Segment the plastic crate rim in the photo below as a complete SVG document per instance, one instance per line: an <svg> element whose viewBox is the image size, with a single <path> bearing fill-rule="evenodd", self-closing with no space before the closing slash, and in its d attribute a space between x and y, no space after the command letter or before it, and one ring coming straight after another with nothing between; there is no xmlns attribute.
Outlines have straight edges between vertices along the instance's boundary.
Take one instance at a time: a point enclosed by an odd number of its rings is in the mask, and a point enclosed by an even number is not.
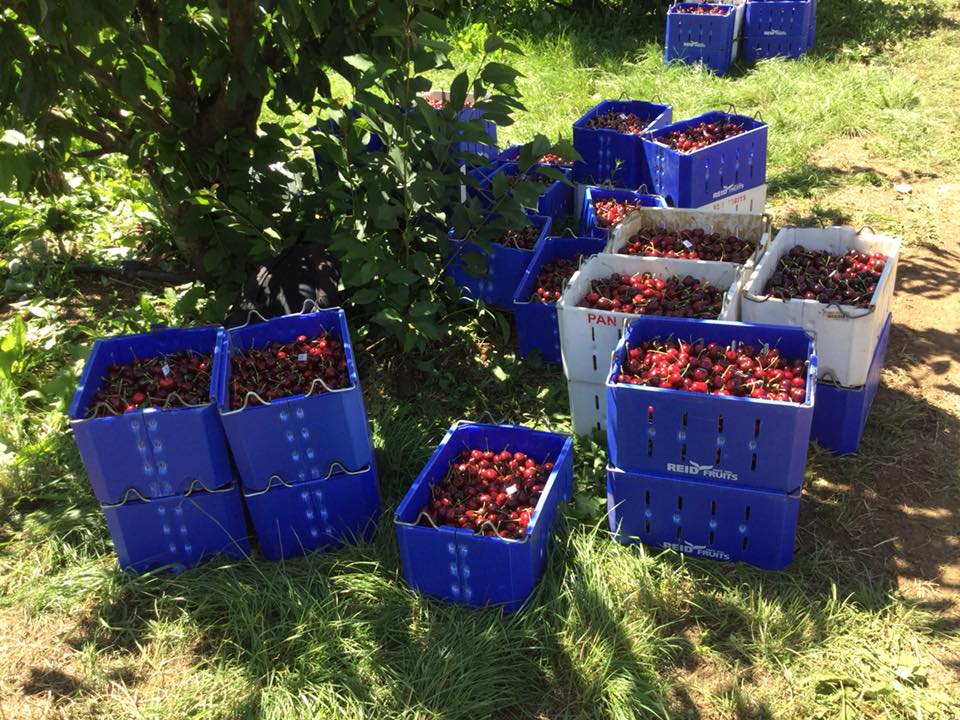
<svg viewBox="0 0 960 720"><path fill-rule="evenodd" d="M513 304L518 305L525 305L534 304L528 299L520 299L520 288L524 285L526 277L526 273L531 271L539 258L540 247L534 247L534 255L514 295ZM579 263L578 272L583 263L592 257L603 252L602 247L601 250L589 254L589 255L577 250L572 251L574 254L580 252L582 256ZM537 243L548 241L552 239L564 239L585 240L589 241L596 240L596 238L584 237L575 237L569 238L561 236L562 237L544 237ZM537 303L537 305L551 306L555 307L559 304L559 300L548 303ZM564 281L561 292L561 296L572 278L572 276Z"/></svg>
<svg viewBox="0 0 960 720"><path fill-rule="evenodd" d="M668 14L686 14L675 11L679 8L689 8L701 6L707 3L713 7L723 8L727 11L724 14L717 17L725 17L735 10L735 6L725 3L684 2L677 2L672 4L668 10Z"/></svg>
<svg viewBox="0 0 960 720"><path fill-rule="evenodd" d="M368 473L373 468L372 464L368 464L359 469L351 470L338 460L334 460L330 465L327 472L323 477L315 478L311 478L309 482L325 481L335 476L356 476ZM277 474L273 474L268 479L266 486L262 489L250 492L244 492L244 497L248 498L258 496L267 492L276 486L287 488L294 488L299 483L292 483L285 480ZM340 472L335 472L335 468L339 468Z"/></svg>
<svg viewBox="0 0 960 720"><path fill-rule="evenodd" d="M211 379L207 403L170 408L164 412L200 410L216 400L214 392L216 378L216 364L214 360L219 332L224 328L220 325L212 325L186 328L170 327L161 324L153 327L149 332L118 335L96 339L84 363L90 362L95 356L101 347L127 340L147 338L169 333L184 334L198 334L210 332L215 332L214 344L211 350ZM128 414L126 413L100 418L85 418L79 416L81 396L86 384L78 383L67 411L67 416L71 424L114 419ZM161 410L158 408L146 408L137 410L141 414L144 410L151 409ZM98 385L102 378L96 378ZM83 371L81 371L81 381L83 378Z"/></svg>
<svg viewBox="0 0 960 720"><path fill-rule="evenodd" d="M790 401L780 401L767 398L762 399L747 397L719 395L712 393L693 393L687 390L640 385L636 386L626 383L617 382L614 378L622 366L621 356L626 350L630 332L629 323L624 325L624 332L611 355L611 367L604 384L609 389L619 388L624 389L638 389L668 393L685 393L696 396L707 396L719 398L725 401L752 402L762 401L790 407L812 407L815 401L815 394L817 382L817 359L815 351L815 339L812 333L801 328L792 326L750 323L744 323L737 321L708 320L685 318L669 318L673 320L695 321L693 325L705 323L735 327L751 328L756 327L803 334L808 338L808 348L806 396L803 404Z"/></svg>
<svg viewBox="0 0 960 720"><path fill-rule="evenodd" d="M666 125L644 133L644 139L668 150L684 156L693 156L699 152L721 146L727 142L736 140L752 132L769 127L766 122L751 116L715 110L710 111ZM721 119L732 119L750 122L752 126L741 133L692 151L682 152L674 149L663 143L658 139L682 125L685 130L696 122L711 122Z"/></svg>
<svg viewBox="0 0 960 720"><path fill-rule="evenodd" d="M207 495L229 493L238 487L236 481L232 480L226 484L213 488L207 488L197 479L193 479L185 492L172 495L149 497L145 496L135 488L128 488L117 502L101 503L102 508L118 508L129 502L156 503L167 501L175 497L188 498L194 495Z"/></svg>
<svg viewBox="0 0 960 720"><path fill-rule="evenodd" d="M314 378L307 394L301 393L267 401L251 390L245 395L243 405L235 409L229 409L228 397L219 398L217 394L213 396L221 416L231 415L244 410L255 410L276 405L286 404L312 397L320 397L328 393L340 393L359 389L359 379L352 352L346 352L349 341L349 334L344 310L339 307L331 307L308 313L303 311L265 320L265 322L289 318L319 319L324 315L334 312L341 334L340 341L344 347L345 358L351 384L344 388L331 389L321 378ZM223 366L228 369L234 349L231 344L231 331L238 331L249 326L251 312L245 324L232 329L220 328L214 350L214 372L211 378L211 392L215 392L213 381L215 377L218 384L226 381L220 376L227 372L218 370L220 354L224 356ZM248 406L251 394L263 404L257 406ZM313 394L313 389L319 381L325 392ZM304 309L311 303L316 306L310 299L304 302Z"/></svg>
<svg viewBox="0 0 960 720"><path fill-rule="evenodd" d="M657 111L648 121L648 125L656 120L672 107L668 104L639 100L615 99L604 99L599 102L588 110L579 118L573 124L571 128L584 131L602 133L606 133L617 136L636 137L640 139L641 135L635 135L631 133L621 133L615 130L604 128L586 128L586 122L595 114L599 114L599 110L601 106L607 103L641 103L646 106Z"/></svg>
<svg viewBox="0 0 960 720"><path fill-rule="evenodd" d="M529 541L537 525L544 502L558 480L560 468L572 451L572 441L570 437L560 433L539 430L519 425L482 423L464 420L454 422L423 467L394 512L394 524L403 527L427 527L415 522L408 522L400 519L401 508L407 503L415 488L425 481L426 474L459 428L468 426L493 429L510 430L521 430L526 432L563 438L563 443L549 475L537 504L532 513L530 520L522 538L516 539L503 538L499 536L480 536L482 542L489 541L512 544L523 544ZM451 531L456 536L477 536L476 532L442 525L438 526L429 518L432 529ZM416 517L417 522L424 513L420 511Z"/></svg>

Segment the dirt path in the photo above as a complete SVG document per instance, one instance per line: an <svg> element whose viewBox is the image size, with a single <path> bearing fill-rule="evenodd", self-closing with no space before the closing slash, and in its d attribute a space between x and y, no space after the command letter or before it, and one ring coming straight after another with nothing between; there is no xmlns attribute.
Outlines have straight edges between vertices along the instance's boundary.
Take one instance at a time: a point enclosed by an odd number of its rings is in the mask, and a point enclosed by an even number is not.
<svg viewBox="0 0 960 720"><path fill-rule="evenodd" d="M920 600L924 607L945 615L941 630L960 629L960 177L912 177L869 158L860 141L846 138L821 152L817 164L850 173L870 171L883 179L882 185L848 186L817 199L817 214L810 203L786 204L775 209L780 216L800 218L821 214L855 226L870 221L878 231L902 234L904 238L893 307L894 324L882 379L858 458L838 462L813 462L824 481L814 483L807 494L814 507L808 527L820 540L850 547L906 596ZM838 506L844 509L843 527L835 527Z"/></svg>

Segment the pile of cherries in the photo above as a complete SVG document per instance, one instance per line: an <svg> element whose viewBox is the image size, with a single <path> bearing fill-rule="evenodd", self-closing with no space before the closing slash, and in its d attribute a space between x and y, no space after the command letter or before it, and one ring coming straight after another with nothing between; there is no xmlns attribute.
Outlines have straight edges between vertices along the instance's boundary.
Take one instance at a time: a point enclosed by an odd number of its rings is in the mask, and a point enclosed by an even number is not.
<svg viewBox="0 0 960 720"><path fill-rule="evenodd" d="M530 299L531 303L548 304L557 302L561 297L565 284L579 268L583 255L577 251L570 259L559 259L546 264L542 267L537 279L536 288Z"/></svg>
<svg viewBox="0 0 960 720"><path fill-rule="evenodd" d="M506 229L496 241L496 242L506 247L512 247L517 249L528 250L533 249L541 233L541 228L534 225L528 225L518 229Z"/></svg>
<svg viewBox="0 0 960 720"><path fill-rule="evenodd" d="M594 200L593 206L598 225L603 228L611 228L618 224L630 214L642 207L640 201L620 201L609 199Z"/></svg>
<svg viewBox="0 0 960 720"><path fill-rule="evenodd" d="M600 310L636 314L648 314L665 316L716 319L722 311L724 292L711 284L688 275L684 277L672 276L665 279L645 271L632 276L614 273L609 278L591 281L589 292L579 301L578 306Z"/></svg>
<svg viewBox="0 0 960 720"><path fill-rule="evenodd" d="M431 488L431 499L420 511L419 524L429 526L448 526L472 531L481 535L515 539L523 537L554 465L551 461L539 462L522 452L511 452L505 449L500 452L464 449L450 465L445 477Z"/></svg>
<svg viewBox="0 0 960 720"><path fill-rule="evenodd" d="M657 231L644 231L633 236L618 250L619 254L654 257L690 259L730 262L740 264L746 263L756 249L756 243L733 236L724 236L718 233L708 233L702 228L680 230L679 232Z"/></svg>
<svg viewBox="0 0 960 720"><path fill-rule="evenodd" d="M883 254L850 250L843 255L834 255L825 251L813 251L797 245L779 260L776 270L766 284L764 291L766 295L781 299L795 299L814 300L826 304L839 304L864 307L869 305L888 258Z"/></svg>
<svg viewBox="0 0 960 720"><path fill-rule="evenodd" d="M296 395L317 394L350 386L350 381L343 343L329 333L323 332L312 339L300 334L293 342L283 344L276 341L263 348L253 348L235 353L231 359L230 400L231 409L264 404L276 399Z"/></svg>
<svg viewBox="0 0 960 720"><path fill-rule="evenodd" d="M694 14L717 15L725 15L729 13L729 10L724 8L713 5L681 5L673 7L672 12L676 14Z"/></svg>
<svg viewBox="0 0 960 720"><path fill-rule="evenodd" d="M669 132L656 138L657 141L681 152L692 152L702 148L722 141L743 133L745 130L743 125L728 121L709 122L703 122L683 130Z"/></svg>
<svg viewBox="0 0 960 720"><path fill-rule="evenodd" d="M615 382L712 394L733 396L798 403L802 404L806 398L807 361L799 359L784 358L778 349L765 346L759 349L750 344L734 343L724 346L714 342L692 342L655 338L630 346Z"/></svg>
<svg viewBox="0 0 960 720"><path fill-rule="evenodd" d="M588 119L585 124L586 128L595 129L613 130L620 133L636 135L642 134L649 123L634 113L625 113L613 111L596 115Z"/></svg>
<svg viewBox="0 0 960 720"><path fill-rule="evenodd" d="M572 166L572 162L562 158L558 155L553 153L546 153L539 158L538 162L542 164L566 167Z"/></svg>
<svg viewBox="0 0 960 720"><path fill-rule="evenodd" d="M138 359L126 364L112 364L108 366L106 375L101 378L101 384L93 397L86 415L87 419L109 417L141 409L155 407L165 410L202 405L209 402L212 361L211 355L196 353L188 350L146 359Z"/></svg>

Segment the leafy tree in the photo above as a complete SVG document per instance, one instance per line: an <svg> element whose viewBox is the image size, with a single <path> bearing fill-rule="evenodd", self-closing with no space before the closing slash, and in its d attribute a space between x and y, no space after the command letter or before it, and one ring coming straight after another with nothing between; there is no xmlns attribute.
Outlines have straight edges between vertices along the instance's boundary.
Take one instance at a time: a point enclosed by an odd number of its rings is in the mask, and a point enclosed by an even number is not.
<svg viewBox="0 0 960 720"><path fill-rule="evenodd" d="M341 261L352 304L410 348L440 336L447 302L442 279L447 223L476 228L488 212L478 201L460 204L461 182L478 182L461 174L462 165L483 160L460 152L460 144L485 138L481 121L461 122L460 113L472 90L485 119L505 126L519 105L515 71L494 57L516 50L495 36L486 37L484 60L471 78L461 72L452 81L446 109L434 109L418 95L432 87L424 74L451 70L444 22L421 0L38 0L29 2L0 2L0 117L5 127L25 132L0 145L0 192L15 183L22 193L39 186L56 191L50 170L112 152L124 155L130 168L148 177L182 260L229 295L251 264L304 237L327 241ZM497 217L518 223L520 202L531 203L531 188L507 188L498 180ZM349 104L333 95L330 78L348 87ZM540 138L522 157L527 162L550 145ZM486 226L477 236L481 243L496 230ZM310 151L315 151L321 172L316 176ZM372 153L374 135L384 147ZM312 126L318 112L328 119Z"/></svg>

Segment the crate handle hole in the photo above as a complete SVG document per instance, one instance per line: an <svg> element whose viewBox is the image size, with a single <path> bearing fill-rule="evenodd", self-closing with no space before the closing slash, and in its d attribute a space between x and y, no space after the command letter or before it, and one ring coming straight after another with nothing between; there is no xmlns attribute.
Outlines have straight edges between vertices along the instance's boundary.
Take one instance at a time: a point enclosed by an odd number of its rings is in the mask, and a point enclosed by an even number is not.
<svg viewBox="0 0 960 720"><path fill-rule="evenodd" d="M651 404L647 409L648 424L653 424L654 420L654 408Z"/></svg>
<svg viewBox="0 0 960 720"><path fill-rule="evenodd" d="M593 355L592 358L593 367L594 371L598 371L597 359L596 355Z"/></svg>
<svg viewBox="0 0 960 720"><path fill-rule="evenodd" d="M758 454L754 453L752 454L751 469L753 471L755 471L757 466L757 455Z"/></svg>
<svg viewBox="0 0 960 720"><path fill-rule="evenodd" d="M747 548L748 544L748 538L747 536L743 536L741 544L742 549L744 552Z"/></svg>
<svg viewBox="0 0 960 720"><path fill-rule="evenodd" d="M683 498L682 496L678 496L677 501L677 506L678 510L682 510L683 506Z"/></svg>
<svg viewBox="0 0 960 720"><path fill-rule="evenodd" d="M716 450L715 461L715 465L719 465L721 461L721 449L719 446Z"/></svg>
<svg viewBox="0 0 960 720"><path fill-rule="evenodd" d="M591 326L591 341L595 342L596 341L595 332L595 327Z"/></svg>
<svg viewBox="0 0 960 720"><path fill-rule="evenodd" d="M595 394L594 397L595 409L599 411L599 396Z"/></svg>
<svg viewBox="0 0 960 720"><path fill-rule="evenodd" d="M650 491L648 490L646 491L645 492L645 503L646 505L650 505L651 497Z"/></svg>
<svg viewBox="0 0 960 720"><path fill-rule="evenodd" d="M714 543L715 538L715 534L713 530L710 530L709 533L708 544L713 545Z"/></svg>
<svg viewBox="0 0 960 720"><path fill-rule="evenodd" d="M652 439L648 439L647 447L647 451L648 457L652 457L653 453L653 441Z"/></svg>
<svg viewBox="0 0 960 720"><path fill-rule="evenodd" d="M745 522L748 522L750 518L751 508L748 504L745 508L744 517Z"/></svg>
<svg viewBox="0 0 960 720"><path fill-rule="evenodd" d="M677 529L677 542L682 541L682 526L678 526Z"/></svg>
<svg viewBox="0 0 960 720"><path fill-rule="evenodd" d="M756 419L755 421L754 434L755 437L759 437L761 427L761 423L760 419Z"/></svg>
<svg viewBox="0 0 960 720"><path fill-rule="evenodd" d="M682 419L682 427L687 427L688 415L687 411L683 411L682 414L681 421Z"/></svg>
<svg viewBox="0 0 960 720"><path fill-rule="evenodd" d="M681 445L681 460L686 460L686 451L687 447L685 443Z"/></svg>
<svg viewBox="0 0 960 720"><path fill-rule="evenodd" d="M723 416L721 415L722 416L718 416L718 423L717 430L718 434L723 432L724 420Z"/></svg>
<svg viewBox="0 0 960 720"><path fill-rule="evenodd" d="M651 525L649 520L646 520L644 526L644 533L649 534L651 529Z"/></svg>
<svg viewBox="0 0 960 720"><path fill-rule="evenodd" d="M716 509L717 507L716 500L712 500L711 503L711 515L714 516L716 515Z"/></svg>

